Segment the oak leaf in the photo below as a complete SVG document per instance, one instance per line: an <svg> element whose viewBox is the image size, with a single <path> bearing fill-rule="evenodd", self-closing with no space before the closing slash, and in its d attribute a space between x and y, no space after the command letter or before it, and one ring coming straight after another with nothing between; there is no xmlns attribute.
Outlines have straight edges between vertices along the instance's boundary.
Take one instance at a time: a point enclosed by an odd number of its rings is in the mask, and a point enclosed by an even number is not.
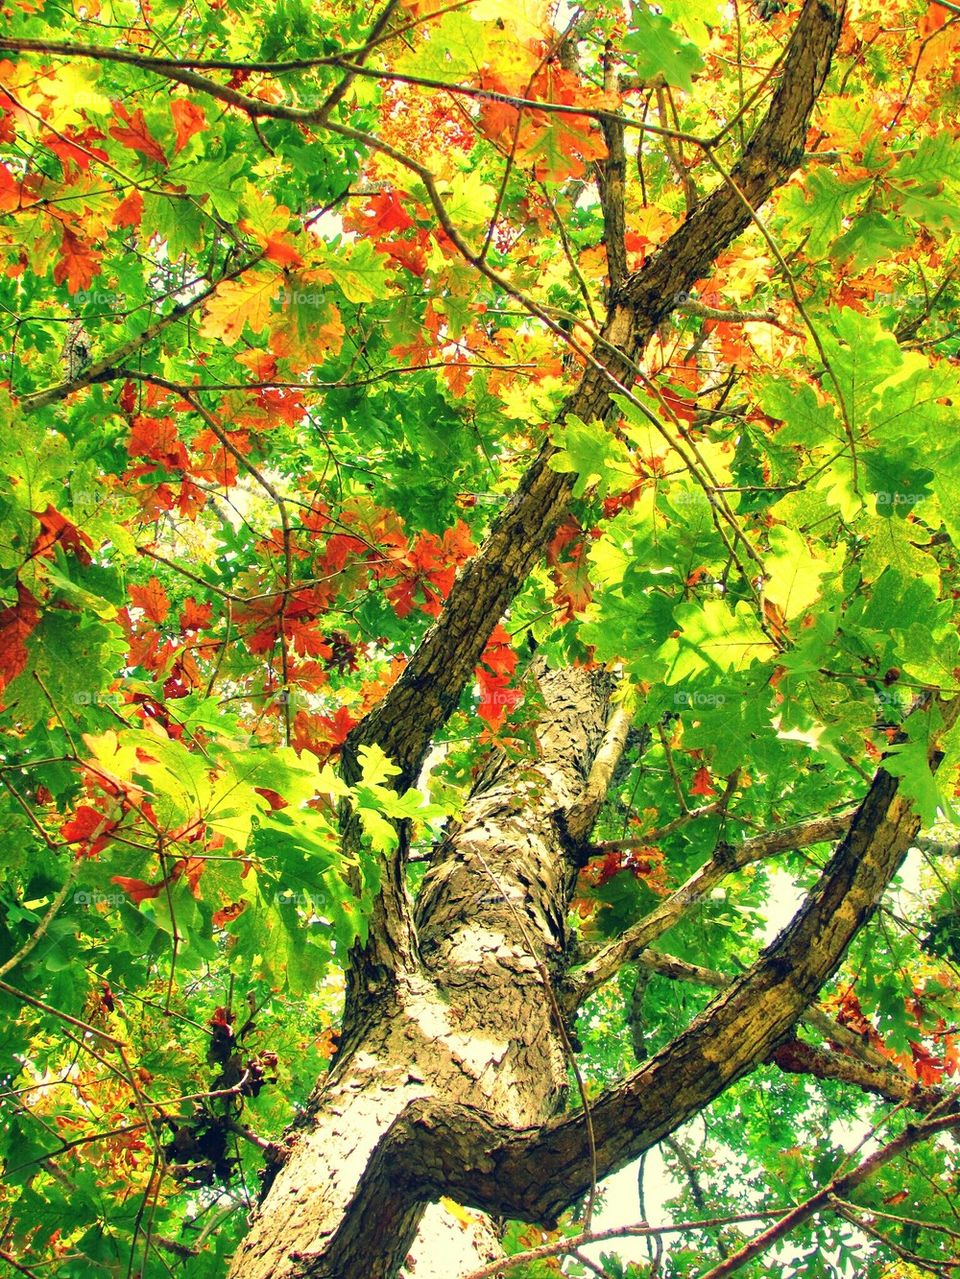
<svg viewBox="0 0 960 1279"><path fill-rule="evenodd" d="M252 333L260 334L267 325L271 314L271 305L280 290L282 278L277 272L251 271L237 279L223 282L206 304L206 315L201 326L202 333L206 336L220 339L229 344L238 340L248 324Z"/></svg>
<svg viewBox="0 0 960 1279"><path fill-rule="evenodd" d="M130 149L165 167L168 163L165 153L159 144L149 131L144 118L143 110L139 108L130 113L120 104L116 104L116 114L123 124L111 127L109 131L111 137Z"/></svg>

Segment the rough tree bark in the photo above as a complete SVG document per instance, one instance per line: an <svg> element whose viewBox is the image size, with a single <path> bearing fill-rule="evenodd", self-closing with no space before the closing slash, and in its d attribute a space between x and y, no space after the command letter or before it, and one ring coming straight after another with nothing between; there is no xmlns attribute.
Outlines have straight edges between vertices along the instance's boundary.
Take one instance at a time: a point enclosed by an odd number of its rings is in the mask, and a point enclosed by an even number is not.
<svg viewBox="0 0 960 1279"><path fill-rule="evenodd" d="M461 1259L422 1226L426 1206L444 1195L487 1213L550 1223L574 1197L666 1136L783 1043L874 908L917 831L918 822L893 778L880 769L818 884L788 929L673 1042L591 1106L589 1126L580 1107L565 1115L569 1048L561 1014L657 933L641 923L616 954L575 969L564 923L579 855L625 737L627 717L610 709L610 678L584 669L552 671L536 667L543 699L538 758L524 767L494 760L432 860L414 911L405 888L404 847L386 869L367 944L352 955L342 1047L336 1065L287 1139L287 1155L232 1266L232 1279L390 1279L398 1274L458 1276L496 1253L495 1233L479 1231ZM681 229L639 273L613 280L608 314L590 366L567 407L587 420L605 412L610 392L633 384L632 366L679 294L693 286L802 157L808 123L842 25L843 4L805 0L766 113L730 178L692 209ZM572 477L551 471L547 445L451 593L445 609L392 690L350 737L344 761L348 776L359 745L376 741L402 768L398 786L415 781L434 734L453 709L492 628L536 562L571 499ZM601 173L608 236L622 235L622 184ZM958 707L943 708L944 724L953 724Z"/></svg>
<svg viewBox="0 0 960 1279"><path fill-rule="evenodd" d="M311 1101L288 1160L270 1190L269 1207L246 1240L233 1270L248 1279L304 1274L333 1277L394 1275L410 1248L425 1204L397 1201L385 1186L375 1220L356 1212L355 1190L385 1132L418 1101L428 1099L477 1109L513 1131L537 1127L560 1111L568 1087L563 1031L547 988L559 977L567 950L565 914L576 871L564 818L582 797L605 729L610 679L597 671L542 671L538 683L545 705L538 727L539 757L534 766L511 766L501 759L489 768L433 860L417 902L416 945L385 981L366 953L355 961L368 969L360 991L351 992L349 1024L340 1062Z"/></svg>

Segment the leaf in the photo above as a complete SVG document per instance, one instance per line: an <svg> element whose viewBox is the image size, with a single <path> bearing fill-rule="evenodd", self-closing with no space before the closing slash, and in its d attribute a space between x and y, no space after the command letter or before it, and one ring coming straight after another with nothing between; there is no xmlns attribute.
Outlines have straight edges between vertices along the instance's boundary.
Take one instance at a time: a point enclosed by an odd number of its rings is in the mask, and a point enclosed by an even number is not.
<svg viewBox="0 0 960 1279"><path fill-rule="evenodd" d="M632 61L638 75L644 80L652 80L661 75L667 83L692 93L694 76L702 70L703 62L697 47L673 29L670 19L665 14L652 12L646 5L634 3L630 28L622 43L623 50L633 55Z"/></svg>
<svg viewBox="0 0 960 1279"><path fill-rule="evenodd" d="M133 584L129 587L129 596L134 606L142 610L145 616L151 621L157 624L162 624L168 615L170 607L170 601L162 585L154 575L145 586Z"/></svg>
<svg viewBox="0 0 960 1279"><path fill-rule="evenodd" d="M126 147L142 155L147 159L166 168L168 162L164 151L148 129L142 109L137 108L130 114L122 104L116 104L115 113L122 124L112 126L109 130L109 135Z"/></svg>
<svg viewBox="0 0 960 1279"><path fill-rule="evenodd" d="M732 608L725 600L709 599L701 605L692 602L679 604L673 612L680 633L676 638L667 640L660 653L668 663L667 683L675 684L684 679L712 670L720 673L747 669L755 662L769 659L775 653L772 645L760 627L749 606L741 600Z"/></svg>
<svg viewBox="0 0 960 1279"><path fill-rule="evenodd" d="M175 150L176 154L185 148L193 136L208 129L205 113L203 108L189 99L183 98L174 98L170 104L171 114L173 118L176 136Z"/></svg>
<svg viewBox="0 0 960 1279"><path fill-rule="evenodd" d="M143 217L144 204L143 197L137 189L133 188L128 194L117 206L112 216L111 220L114 225L122 227L136 227L140 225Z"/></svg>
<svg viewBox="0 0 960 1279"><path fill-rule="evenodd" d="M18 581L16 603L0 608L0 691L24 669L28 660L26 641L35 628L39 620L37 601Z"/></svg>
<svg viewBox="0 0 960 1279"><path fill-rule="evenodd" d="M812 607L820 596L824 579L834 579L842 561L842 552L835 550L827 560L815 555L808 541L793 529L778 527L770 532L771 552L764 556L765 571L764 596L778 606L787 620L799 617Z"/></svg>
<svg viewBox="0 0 960 1279"><path fill-rule="evenodd" d="M387 296L388 277L382 256L375 253L372 245L367 241L363 240L355 243L346 254L332 254L326 261L337 286L349 302L356 303L372 302Z"/></svg>
<svg viewBox="0 0 960 1279"><path fill-rule="evenodd" d="M905 723L907 741L892 744L883 762L884 769L892 775L901 779L901 792L913 802L924 826L934 825L942 811L950 811L936 779L930 768L929 755L932 746L931 737L935 730L939 717L935 708L923 713L914 712Z"/></svg>
<svg viewBox="0 0 960 1279"><path fill-rule="evenodd" d="M563 473L576 472L578 477L573 489L574 496L581 499L591 485L596 484L598 496L604 496L608 490L612 471L626 471L629 456L624 445L597 420L588 425L569 412L565 418L563 427L554 430L553 439L559 451L549 459L549 469Z"/></svg>
<svg viewBox="0 0 960 1279"><path fill-rule="evenodd" d="M271 319L271 305L279 293L283 278L275 272L251 270L239 278L222 283L206 304L206 314L201 328L204 335L222 339L227 345L238 341L247 326L253 334L262 333Z"/></svg>
<svg viewBox="0 0 960 1279"><path fill-rule="evenodd" d="M68 292L72 295L88 288L96 275L100 274L102 270L100 258L92 249L69 230L64 228L60 246L60 256L54 266L53 277L56 283L67 283Z"/></svg>

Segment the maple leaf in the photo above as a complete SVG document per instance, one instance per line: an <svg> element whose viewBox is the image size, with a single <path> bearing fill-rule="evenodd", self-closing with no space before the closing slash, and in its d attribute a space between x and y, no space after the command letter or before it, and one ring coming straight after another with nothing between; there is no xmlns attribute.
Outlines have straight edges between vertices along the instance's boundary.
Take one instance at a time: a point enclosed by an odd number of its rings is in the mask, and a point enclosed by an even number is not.
<svg viewBox="0 0 960 1279"><path fill-rule="evenodd" d="M122 104L115 104L115 111L123 125L113 125L109 131L110 136L128 148L165 167L168 163L165 153L150 133L145 121L143 110L139 108L135 109L131 115Z"/></svg>
<svg viewBox="0 0 960 1279"><path fill-rule="evenodd" d="M170 106L176 134L175 152L181 151L188 143L191 137L207 128L207 122L203 108L189 99L185 98L172 99Z"/></svg>
<svg viewBox="0 0 960 1279"><path fill-rule="evenodd" d="M167 617L170 607L170 601L162 585L154 575L147 584L143 586L131 584L128 591L132 603L143 611L144 615L151 621L160 625Z"/></svg>
<svg viewBox="0 0 960 1279"><path fill-rule="evenodd" d="M90 805L79 805L76 810L73 817L61 825L60 833L65 842L84 845L77 851L80 855L92 858L108 845L111 833L117 828L118 822Z"/></svg>
<svg viewBox="0 0 960 1279"><path fill-rule="evenodd" d="M40 615L37 600L19 581L17 587L17 602L0 610L0 691L24 669L28 659L26 640L38 624Z"/></svg>
<svg viewBox="0 0 960 1279"><path fill-rule="evenodd" d="M66 280L68 291L72 295L88 288L95 276L101 273L100 258L69 229L64 228L60 249L60 257L54 266L53 274L54 282L60 284Z"/></svg>

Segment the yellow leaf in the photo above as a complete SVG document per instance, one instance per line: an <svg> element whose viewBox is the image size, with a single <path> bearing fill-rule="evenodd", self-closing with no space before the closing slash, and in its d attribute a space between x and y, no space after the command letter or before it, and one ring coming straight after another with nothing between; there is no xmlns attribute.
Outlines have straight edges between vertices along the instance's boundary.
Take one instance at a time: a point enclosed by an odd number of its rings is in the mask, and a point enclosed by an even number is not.
<svg viewBox="0 0 960 1279"><path fill-rule="evenodd" d="M239 340L246 324L255 335L261 333L269 321L271 314L271 304L278 292L282 281L281 275L275 272L251 271L237 279L224 282L206 304L206 315L200 329L205 336L219 338L229 344Z"/></svg>
<svg viewBox="0 0 960 1279"><path fill-rule="evenodd" d="M466 1230L470 1225L475 1225L483 1219L478 1214L468 1211L448 1197L444 1196L440 1201L443 1208L453 1216L459 1223L462 1229Z"/></svg>

